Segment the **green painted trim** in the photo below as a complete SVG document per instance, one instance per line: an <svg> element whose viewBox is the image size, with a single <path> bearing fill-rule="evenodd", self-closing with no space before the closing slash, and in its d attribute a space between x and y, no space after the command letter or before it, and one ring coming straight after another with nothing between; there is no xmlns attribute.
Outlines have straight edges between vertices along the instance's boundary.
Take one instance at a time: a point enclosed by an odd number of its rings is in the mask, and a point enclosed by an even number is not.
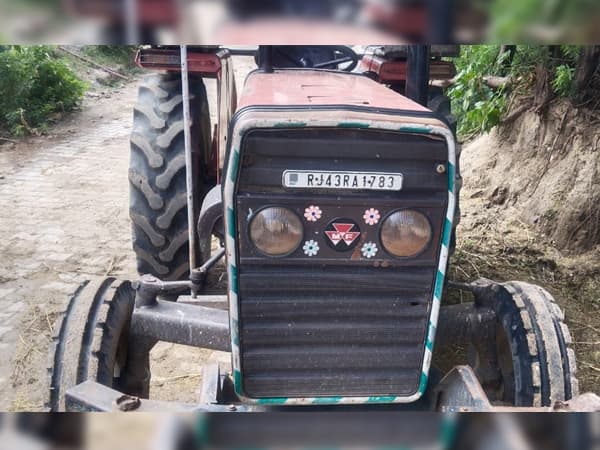
<svg viewBox="0 0 600 450"><path fill-rule="evenodd" d="M454 187L456 174L456 170L455 165L450 162L448 162L448 188L450 192L454 192Z"/></svg>
<svg viewBox="0 0 600 450"><path fill-rule="evenodd" d="M288 399L284 397L279 397L281 398L265 398L257 399L258 404L273 405L278 405L285 404Z"/></svg>
<svg viewBox="0 0 600 450"><path fill-rule="evenodd" d="M435 336L436 328L430 321L429 326L428 335L426 341L426 348L431 352L433 352L433 340L429 338L431 337L429 336Z"/></svg>
<svg viewBox="0 0 600 450"><path fill-rule="evenodd" d="M239 394L242 392L242 386L241 373L239 370L235 370L233 375L234 377L234 382L235 392Z"/></svg>
<svg viewBox="0 0 600 450"><path fill-rule="evenodd" d="M421 375L419 387L419 392L422 396L423 395L427 387L428 377L426 373L422 371Z"/></svg>
<svg viewBox="0 0 600 450"><path fill-rule="evenodd" d="M339 129L340 128L360 128L364 129L370 127L370 123L356 122L343 122L338 124Z"/></svg>
<svg viewBox="0 0 600 450"><path fill-rule="evenodd" d="M406 126L406 125L399 128L399 131L404 132L414 133L425 134L431 134L431 130L428 128L420 126Z"/></svg>
<svg viewBox="0 0 600 450"><path fill-rule="evenodd" d="M303 122L281 122L273 125L274 128L302 128L307 126L307 123Z"/></svg>
<svg viewBox="0 0 600 450"><path fill-rule="evenodd" d="M443 292L444 274L439 271L439 268L436 276L436 280L434 292L434 297L438 299L439 300L441 300L442 292Z"/></svg>
<svg viewBox="0 0 600 450"><path fill-rule="evenodd" d="M335 396L331 397L317 397L313 399L312 403L315 404L326 404L324 405L331 404L336 404L340 402L343 397L341 396Z"/></svg>
<svg viewBox="0 0 600 450"><path fill-rule="evenodd" d="M446 246L448 248L450 247L450 243L452 231L452 223L447 219L449 218L445 218L444 228L442 238L442 244Z"/></svg>
<svg viewBox="0 0 600 450"><path fill-rule="evenodd" d="M232 157L231 166L228 170L230 176L231 182L235 184L237 178L237 174L239 165L240 154L239 150L233 150L232 153Z"/></svg>
<svg viewBox="0 0 600 450"><path fill-rule="evenodd" d="M230 280L231 289L237 296L239 291L238 286L238 275L237 268L232 264L230 264L230 268L232 279Z"/></svg>
<svg viewBox="0 0 600 450"><path fill-rule="evenodd" d="M385 402L386 403L390 403L396 400L397 396L372 396L370 397L369 397L366 403L381 403Z"/></svg>

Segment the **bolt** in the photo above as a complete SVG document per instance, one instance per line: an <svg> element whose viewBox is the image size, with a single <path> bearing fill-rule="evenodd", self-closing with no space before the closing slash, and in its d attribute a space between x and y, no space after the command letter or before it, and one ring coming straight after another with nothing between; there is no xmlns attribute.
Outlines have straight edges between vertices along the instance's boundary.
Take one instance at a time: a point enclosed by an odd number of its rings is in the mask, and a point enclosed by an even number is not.
<svg viewBox="0 0 600 450"><path fill-rule="evenodd" d="M446 165L444 164L438 164L436 167L436 172L439 174L444 174L446 171Z"/></svg>
<svg viewBox="0 0 600 450"><path fill-rule="evenodd" d="M116 399L114 402L115 406L121 411L126 412L135 410L139 408L141 404L141 400L137 397L124 394Z"/></svg>
<svg viewBox="0 0 600 450"><path fill-rule="evenodd" d="M231 404L230 406L229 404L228 410L233 412L237 410L237 407L235 405Z"/></svg>

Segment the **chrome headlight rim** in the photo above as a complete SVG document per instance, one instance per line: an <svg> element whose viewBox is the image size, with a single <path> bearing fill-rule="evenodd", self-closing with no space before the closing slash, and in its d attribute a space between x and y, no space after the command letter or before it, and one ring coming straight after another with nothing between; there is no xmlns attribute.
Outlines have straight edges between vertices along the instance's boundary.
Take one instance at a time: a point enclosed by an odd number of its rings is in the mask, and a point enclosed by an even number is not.
<svg viewBox="0 0 600 450"><path fill-rule="evenodd" d="M410 207L402 207L389 211L383 218L379 227L378 234L379 241L383 250L389 255L394 258L400 260L415 259L420 257L427 251L428 251L434 239L434 229L430 218L424 211ZM383 232L385 223L392 215L403 211L409 211L418 213L424 217L429 227L430 232L428 240L418 252L408 256L398 256L393 253L385 246L382 234Z"/></svg>
<svg viewBox="0 0 600 450"><path fill-rule="evenodd" d="M274 258L284 258L291 255L301 247L304 239L305 229L302 219L296 211L290 207L276 204L271 204L263 206L252 212L251 218L248 219L246 229L246 236L253 249L263 257ZM284 209L291 213L297 219L301 229L301 232L299 240L296 246L290 252L275 255L267 253L258 247L252 237L251 232L253 222L261 212L273 208Z"/></svg>

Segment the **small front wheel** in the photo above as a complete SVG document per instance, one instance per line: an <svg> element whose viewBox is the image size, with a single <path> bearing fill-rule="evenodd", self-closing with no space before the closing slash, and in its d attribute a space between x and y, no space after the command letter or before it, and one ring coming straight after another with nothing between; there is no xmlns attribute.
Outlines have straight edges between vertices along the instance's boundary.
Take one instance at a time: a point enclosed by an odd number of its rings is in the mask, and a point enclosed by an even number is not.
<svg viewBox="0 0 600 450"><path fill-rule="evenodd" d="M567 326L564 322L564 315L552 296L543 288L528 283L512 281L495 285L495 292L493 307L497 317L496 338L496 347L498 367L501 374L501 381L497 392L488 392L489 396L503 403L526 407L552 406L556 401L567 401L578 394L578 381L576 377L576 363L570 334Z"/></svg>
<svg viewBox="0 0 600 450"><path fill-rule="evenodd" d="M67 390L87 380L93 380L118 390L127 390L123 383L126 378L129 336L129 327L134 306L135 293L129 281L117 281L114 277L87 282L80 287L71 298L66 310L58 320L54 328L55 332L50 350L49 385L49 395L45 406L53 411L66 411L65 396Z"/></svg>

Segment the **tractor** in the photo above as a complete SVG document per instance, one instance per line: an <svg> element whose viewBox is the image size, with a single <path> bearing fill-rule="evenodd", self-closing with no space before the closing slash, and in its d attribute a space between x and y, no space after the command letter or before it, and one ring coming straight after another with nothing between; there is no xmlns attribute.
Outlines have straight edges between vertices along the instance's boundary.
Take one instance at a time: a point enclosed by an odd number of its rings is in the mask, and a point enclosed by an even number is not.
<svg viewBox="0 0 600 450"><path fill-rule="evenodd" d="M495 282L484 278L463 284L448 279L448 264L454 249L461 181L456 126L448 97L430 81L451 78L456 72L448 58L457 54L454 46L403 45L379 47L360 55L346 46L259 46L254 53L257 69L249 73L238 98L233 73L234 50L221 47L143 47L136 56L139 66L156 72L144 78L134 110L129 174L132 241L140 277L134 280L98 279L85 283L75 292L57 326L51 349L47 406L50 410L87 411L258 411L336 408L455 411L569 410L599 407L594 394L579 395L572 341L562 311L547 290L523 281ZM200 396L183 403L149 400L150 350L160 341L230 352L231 359L204 366ZM468 348L468 362L441 373L432 366L433 348L452 344ZM211 123L204 79L216 78L218 121ZM471 292L473 302L445 306L448 288ZM214 270L227 273L225 292L214 292Z"/></svg>

